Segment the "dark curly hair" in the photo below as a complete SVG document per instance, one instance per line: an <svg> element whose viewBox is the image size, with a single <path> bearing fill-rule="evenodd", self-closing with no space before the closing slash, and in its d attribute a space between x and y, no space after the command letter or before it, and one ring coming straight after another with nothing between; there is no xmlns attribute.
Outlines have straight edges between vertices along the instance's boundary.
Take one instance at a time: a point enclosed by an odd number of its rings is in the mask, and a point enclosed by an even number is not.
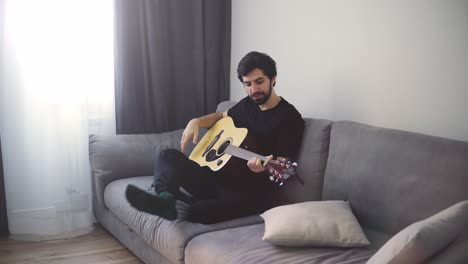
<svg viewBox="0 0 468 264"><path fill-rule="evenodd" d="M261 53L256 51L252 51L247 54L243 57L239 63L237 70L238 78L242 83L243 81L242 77L247 75L253 70L257 68L261 70L270 80L277 75L276 63L271 57L264 53Z"/></svg>

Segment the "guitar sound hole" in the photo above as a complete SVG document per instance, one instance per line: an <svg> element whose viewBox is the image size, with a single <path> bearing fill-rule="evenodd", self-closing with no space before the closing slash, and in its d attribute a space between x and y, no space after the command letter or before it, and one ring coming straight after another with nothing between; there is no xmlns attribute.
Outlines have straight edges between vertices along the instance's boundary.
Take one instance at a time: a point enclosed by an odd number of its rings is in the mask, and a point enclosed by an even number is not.
<svg viewBox="0 0 468 264"><path fill-rule="evenodd" d="M232 138L229 138L225 140L220 146L217 151L217 154L218 156L223 155L227 147L231 144L232 140Z"/></svg>

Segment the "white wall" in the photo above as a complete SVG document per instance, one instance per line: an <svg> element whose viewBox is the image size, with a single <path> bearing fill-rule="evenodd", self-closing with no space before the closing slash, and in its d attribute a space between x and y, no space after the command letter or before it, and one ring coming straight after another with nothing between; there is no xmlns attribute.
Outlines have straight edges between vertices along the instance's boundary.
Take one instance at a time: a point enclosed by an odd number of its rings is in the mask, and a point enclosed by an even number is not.
<svg viewBox="0 0 468 264"><path fill-rule="evenodd" d="M276 60L278 67L277 92L297 107L304 117L324 118L335 120L352 120L373 125L418 132L468 141L468 0L462 0L386 0L350 0L232 0L231 100L238 100L246 95L236 75L237 63L248 51L256 50L268 53Z"/></svg>

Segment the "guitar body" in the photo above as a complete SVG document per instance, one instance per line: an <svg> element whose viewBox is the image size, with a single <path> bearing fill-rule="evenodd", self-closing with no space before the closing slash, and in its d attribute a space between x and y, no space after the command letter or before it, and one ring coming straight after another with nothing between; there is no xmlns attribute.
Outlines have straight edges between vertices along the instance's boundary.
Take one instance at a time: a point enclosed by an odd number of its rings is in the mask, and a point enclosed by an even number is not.
<svg viewBox="0 0 468 264"><path fill-rule="evenodd" d="M248 167L246 161L254 157L258 158L264 162L263 164L267 167L267 171L270 175L270 180L278 182L281 187L285 181L292 176L296 176L297 162L292 162L286 158L280 158L273 160L265 156L254 153L260 152L254 138L247 136L248 132L247 128L236 128L231 117L224 117L216 122L207 132L195 147L188 158L196 162L201 166L207 166L213 171L218 171L223 168L221 174L228 173L228 175L248 175L252 173ZM233 154L237 159L231 159Z"/></svg>
<svg viewBox="0 0 468 264"><path fill-rule="evenodd" d="M195 147L188 158L196 162L201 166L208 166L212 171L217 171L226 165L232 156L232 155L223 152L228 145L239 147L247 136L248 130L245 128L236 128L231 117L224 117L214 124L207 132Z"/></svg>

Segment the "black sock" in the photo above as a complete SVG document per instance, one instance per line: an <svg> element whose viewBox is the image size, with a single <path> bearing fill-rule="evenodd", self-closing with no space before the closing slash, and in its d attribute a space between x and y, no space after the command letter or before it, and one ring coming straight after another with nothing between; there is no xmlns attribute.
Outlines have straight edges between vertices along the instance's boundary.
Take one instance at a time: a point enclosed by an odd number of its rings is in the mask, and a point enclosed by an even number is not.
<svg viewBox="0 0 468 264"><path fill-rule="evenodd" d="M138 210L152 214L157 215L169 220L173 220L177 218L177 213L175 205L176 200L170 197L166 197L162 198L155 193L151 193L141 189L136 186L129 184L126 189L125 194L128 201L132 206Z"/></svg>

